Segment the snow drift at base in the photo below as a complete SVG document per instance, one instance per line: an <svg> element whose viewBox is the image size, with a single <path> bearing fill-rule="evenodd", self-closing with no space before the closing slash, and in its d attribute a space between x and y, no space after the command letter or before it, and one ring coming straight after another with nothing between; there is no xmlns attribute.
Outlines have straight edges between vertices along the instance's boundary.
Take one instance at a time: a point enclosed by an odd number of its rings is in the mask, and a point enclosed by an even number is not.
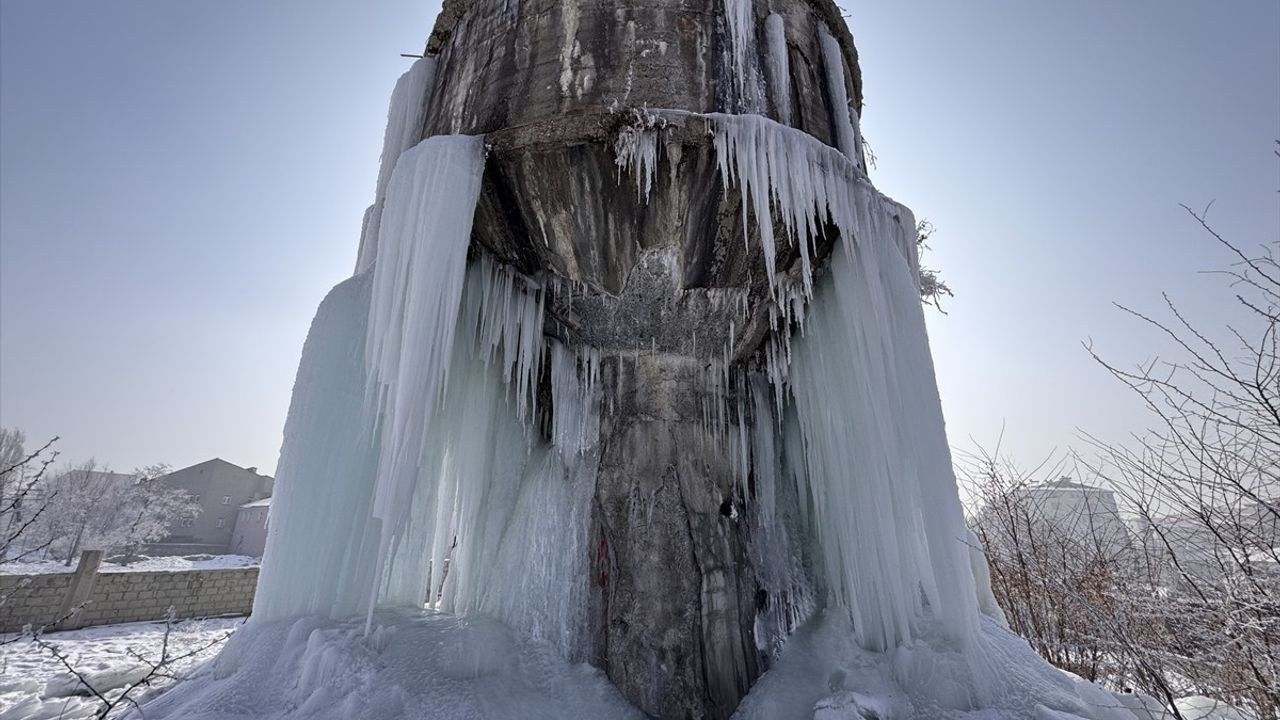
<svg viewBox="0 0 1280 720"><path fill-rule="evenodd" d="M316 618L252 623L238 631L221 654L185 682L145 706L146 718L162 720L417 720L484 718L638 720L646 716L628 704L599 669L565 661L554 646L522 638L521 633L490 617L395 610L376 613L371 634L365 636L363 620L327 621ZM1167 717L1154 700L1134 695L1115 695L1044 664L1025 642L990 620L980 633L1009 677L1009 689L997 707L975 707L965 659L932 626L918 625L916 640L883 654L860 648L846 613L826 611L795 632L772 669L761 678L734 715L735 720L1158 720Z"/></svg>
<svg viewBox="0 0 1280 720"><path fill-rule="evenodd" d="M587 665L566 663L551 646L523 640L504 624L486 617L460 618L443 614L388 611L375 614L372 633L365 635L363 619L341 622L313 618L257 623L238 631L220 655L178 688L146 705L144 717L189 720L459 720L488 718L638 720L645 716L627 705L602 672Z"/></svg>

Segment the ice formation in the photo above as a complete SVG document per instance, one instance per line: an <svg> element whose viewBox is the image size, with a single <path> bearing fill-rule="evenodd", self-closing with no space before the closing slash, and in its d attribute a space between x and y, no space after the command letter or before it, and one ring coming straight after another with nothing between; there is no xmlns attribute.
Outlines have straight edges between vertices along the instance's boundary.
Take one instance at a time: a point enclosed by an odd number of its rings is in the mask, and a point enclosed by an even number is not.
<svg viewBox="0 0 1280 720"><path fill-rule="evenodd" d="M848 97L843 53L838 43L825 26L820 33L828 92L837 115L835 119L838 148L854 163L865 170L865 164L862 152L862 142L857 117L857 112L850 102Z"/></svg>
<svg viewBox="0 0 1280 720"><path fill-rule="evenodd" d="M742 112L755 114L763 112L757 51L756 22L752 0L725 0L726 21L728 28L731 62L738 107Z"/></svg>
<svg viewBox="0 0 1280 720"><path fill-rule="evenodd" d="M799 244L804 297L812 296L812 265L813 243L827 221L835 225L841 238L875 237L896 247L907 262L912 273L918 273L913 218L909 210L875 191L859 166L841 152L816 140L811 135L760 116L715 114L706 116L711 124L718 161L726 187L737 186L743 200L744 226L748 211L756 218L770 287L780 290L776 266L775 207L790 242ZM780 302L780 311L791 315L792 307Z"/></svg>
<svg viewBox="0 0 1280 720"><path fill-rule="evenodd" d="M767 19L765 26L767 42L767 74L769 93L779 122L785 125L792 125L792 96L789 53L787 47L785 22L783 16L773 12Z"/></svg>
<svg viewBox="0 0 1280 720"><path fill-rule="evenodd" d="M361 273L371 267L377 255L377 243L388 186L399 157L421 139L426 108L425 104L435 75L436 60L432 57L424 57L417 60L396 83L390 103L374 203L366 212L357 259L356 274Z"/></svg>
<svg viewBox="0 0 1280 720"><path fill-rule="evenodd" d="M553 717L558 699L569 703L559 716L630 716L592 671L568 664L591 656L589 589L593 507L601 460L601 428L611 421L627 366L638 369L642 348L610 356L550 338L549 295L583 291L548 270L525 276L471 243L486 161L485 138L442 134L419 141L433 83L434 61L422 60L400 79L393 94L375 203L366 218L357 275L334 289L317 314L304 350L278 471L277 498L252 627L205 680L211 692L243 673L232 660L273 637L286 659L274 672L322 719L364 706L384 718L406 717L409 705L450 696L461 712ZM640 203L654 194L659 163L677 164L662 135L671 127L706 128L724 191L740 193L745 243L759 243L768 289L768 330L748 362L730 357L748 310L745 290L723 349L690 344L706 454L727 457L736 486L720 512L750 527L746 550L757 587L766 597L752 628L758 651L775 664L738 713L743 718L814 717L815 702L830 717L930 717L994 707L1011 719L1035 710L1034 698L1050 698L1044 710L1100 719L1127 716L1098 710L1046 665L1027 665L1027 650L1000 629L979 558L972 558L952 469L918 289L915 222L909 210L876 191L868 179L841 47L824 26L818 32L836 147L789 126L793 113L786 20L778 13L765 20L766 53L759 55L753 1L726 0L724 19L738 115L639 110L611 144L619 174L630 172ZM344 665L421 666L424 674L394 688L344 673ZM797 247L795 267L778 267L783 242ZM194 715L204 710L177 697L168 706ZM466 683L478 683L500 700L476 699ZM505 683L532 698L523 708ZM835 240L828 260L818 256L824 240ZM763 116L766 96L781 123ZM328 624L293 617L326 615Z"/></svg>

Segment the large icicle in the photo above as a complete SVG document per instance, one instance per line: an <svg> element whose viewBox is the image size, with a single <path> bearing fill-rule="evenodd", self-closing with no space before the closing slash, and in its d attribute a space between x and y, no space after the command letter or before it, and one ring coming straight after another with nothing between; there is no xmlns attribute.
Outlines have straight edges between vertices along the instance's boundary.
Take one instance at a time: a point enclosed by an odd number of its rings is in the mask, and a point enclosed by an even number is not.
<svg viewBox="0 0 1280 720"><path fill-rule="evenodd" d="M774 12L767 18L765 26L767 42L767 63L766 67L769 92L777 118L784 125L792 125L792 95L789 54L786 37L785 19L780 15Z"/></svg>
<svg viewBox="0 0 1280 720"><path fill-rule="evenodd" d="M374 203L367 211L363 226L356 268L357 275L371 267L378 253L378 240L387 191L395 166L403 153L417 144L422 138L428 98L435 75L436 61L435 57L425 57L417 60L398 80L392 94L388 112Z"/></svg>
<svg viewBox="0 0 1280 720"><path fill-rule="evenodd" d="M843 52L838 42L824 25L820 31L820 42L822 47L826 81L835 123L838 146L843 153L861 169L865 170L865 164L863 159L861 138L857 120L857 113L848 96Z"/></svg>
<svg viewBox="0 0 1280 720"><path fill-rule="evenodd" d="M913 620L925 614L922 598L949 636L962 641L976 636L978 619L976 594L965 541L966 537L918 295L906 264L893 246L892 235L865 233L843 238L833 251L832 270L809 311L805 336L794 341L793 364L789 380L803 442L805 473L827 583L837 602L849 609L861 645L883 651L910 640Z"/></svg>
<svg viewBox="0 0 1280 720"><path fill-rule="evenodd" d="M753 4L753 0L724 0L730 43L730 57L738 108L744 113L761 113L763 106L761 95L757 49L756 26Z"/></svg>
<svg viewBox="0 0 1280 720"><path fill-rule="evenodd" d="M556 343L552 348L553 446L531 436L514 394L532 393L532 388L519 389L518 376L536 377L541 363L542 288L483 257L469 268L445 397L437 412L442 421L432 424L407 523L397 539L381 603L419 608L425 603L459 614L484 613L498 617L528 636L553 644L567 658L585 654L585 586L579 581L585 572L587 532L597 461L594 451L598 430L596 371L590 361L579 376L575 355ZM537 335L537 352L531 354L526 338Z"/></svg>
<svg viewBox="0 0 1280 720"><path fill-rule="evenodd" d="M378 475L372 515L381 525L379 559L385 558L410 506L434 411L445 387L465 277L466 257L485 159L482 137L438 136L427 139L402 155L390 182L379 239L380 251L374 273L367 354L372 396L377 398L381 411Z"/></svg>
<svg viewBox="0 0 1280 720"><path fill-rule="evenodd" d="M884 650L910 640L913 621L928 609L956 639L974 637L978 614L963 525L917 290L914 221L909 211L875 191L862 170L852 119L840 132L843 152L763 117L711 115L715 146L726 187L737 181L746 213L755 215L777 314L767 366L779 406L786 385L794 398L799 439L787 458L805 496L800 510L811 513L826 580L836 602L848 608L863 646ZM775 218L800 247L802 289L787 285L773 265L776 254ZM822 224L829 222L839 233L829 277L813 302L811 257ZM836 109L847 107L842 56L833 37L822 35ZM804 337L791 339L791 321L804 322ZM757 437L756 447L768 456L767 444Z"/></svg>

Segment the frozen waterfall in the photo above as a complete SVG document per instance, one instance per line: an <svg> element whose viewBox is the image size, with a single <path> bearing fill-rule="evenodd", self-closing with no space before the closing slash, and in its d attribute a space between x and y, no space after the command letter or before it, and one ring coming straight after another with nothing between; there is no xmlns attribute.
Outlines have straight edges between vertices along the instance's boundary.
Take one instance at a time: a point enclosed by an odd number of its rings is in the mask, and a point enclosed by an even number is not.
<svg viewBox="0 0 1280 720"><path fill-rule="evenodd" d="M837 38L811 8L726 0L704 30L721 62L706 84L710 113L622 104L566 109L606 79L609 61L578 30L595 20L573 3L538 32L564 32L544 98L529 108L484 107L474 79L519 53L466 56L476 33L516 28L522 53L530 41L520 3L494 0L502 9L470 26L465 5L439 56L418 60L396 85L390 106L374 203L366 216L355 276L335 287L319 308L304 349L287 424L253 625L286 639L293 667L309 687L343 657L383 652L395 631L417 638L476 637L485 673L536 685L540 656L565 688L609 686L594 675L576 686L566 663L591 662L645 712L662 699L667 675L683 671L724 717L765 673L741 709L741 718L812 717L818 699L890 717L931 717L997 705L1022 718L1044 697L1082 717L1126 718L1089 709L1075 686L1027 660L1030 651L993 629L996 609L969 543L954 476L920 297L915 218L870 183L859 124L858 67L845 32ZM414 652L430 654L442 687L464 694L444 659L473 655L426 639L396 666L415 667ZM636 61L679 54L666 40L639 38L627 21ZM569 117L477 130L468 112L495 123L552 107ZM631 604L614 602L621 567L633 572ZM630 74L616 85L628 94L652 77ZM333 627L312 631L305 616L325 616ZM675 596L682 606L637 617ZM563 170L574 178L563 186L545 176ZM468 630L452 634L443 618L457 618ZM463 127L486 135L431 134ZM666 594L677 575L686 595ZM627 237L642 226L655 237Z"/></svg>

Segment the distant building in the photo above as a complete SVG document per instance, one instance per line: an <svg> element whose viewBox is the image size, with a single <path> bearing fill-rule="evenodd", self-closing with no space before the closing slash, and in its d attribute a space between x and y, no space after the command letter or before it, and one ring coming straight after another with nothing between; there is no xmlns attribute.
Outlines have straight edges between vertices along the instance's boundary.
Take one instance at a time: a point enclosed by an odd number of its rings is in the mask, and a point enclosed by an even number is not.
<svg viewBox="0 0 1280 720"><path fill-rule="evenodd" d="M1280 502L1273 498L1258 502L1246 501L1230 506L1223 505L1206 508L1195 514L1173 514L1136 522L1136 531L1152 557L1163 566L1165 583L1178 585L1192 581L1196 583L1213 583L1240 572L1247 564L1251 573L1280 576L1280 566L1274 561L1280 544L1280 520L1277 516Z"/></svg>
<svg viewBox="0 0 1280 720"><path fill-rule="evenodd" d="M1065 477L1058 480L1031 486L1026 491L1031 506L1040 521L1050 526L1059 537L1098 546L1103 549L1117 550L1129 543L1130 533L1119 512L1114 493L1108 489L1085 485Z"/></svg>
<svg viewBox="0 0 1280 720"><path fill-rule="evenodd" d="M190 492L200 511L193 517L182 518L170 528L170 536L147 547L149 554L170 555L203 553L224 554L231 552L236 527L242 506L271 497L273 478L257 473L256 468L243 468L221 459L217 458L161 476L157 481Z"/></svg>
<svg viewBox="0 0 1280 720"><path fill-rule="evenodd" d="M232 554L261 558L265 549L271 499L267 498L242 505L239 509L232 538L230 550Z"/></svg>
<svg viewBox="0 0 1280 720"><path fill-rule="evenodd" d="M985 534L988 554L1007 555L1009 560L1017 552L1044 551L1083 561L1088 558L1115 556L1132 547L1133 536L1120 514L1113 491L1076 482L1068 477L1057 480L1013 489L1003 498L981 509L975 521Z"/></svg>

